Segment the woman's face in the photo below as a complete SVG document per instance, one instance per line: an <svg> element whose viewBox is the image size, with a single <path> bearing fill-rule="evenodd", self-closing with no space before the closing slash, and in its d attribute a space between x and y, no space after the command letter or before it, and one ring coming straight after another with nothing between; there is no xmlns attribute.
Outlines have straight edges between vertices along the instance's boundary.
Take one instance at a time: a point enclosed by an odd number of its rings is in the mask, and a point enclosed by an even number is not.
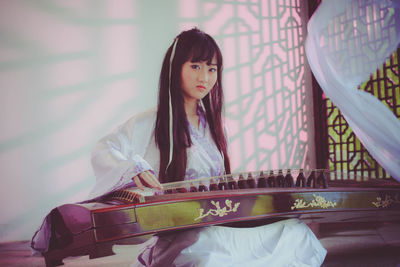
<svg viewBox="0 0 400 267"><path fill-rule="evenodd" d="M214 86L217 81L218 76L217 65L217 60L215 54L210 64L207 64L207 61L194 62L188 61L183 64L181 74L181 78L183 90L183 94L185 101L201 100L203 98L209 93Z"/></svg>

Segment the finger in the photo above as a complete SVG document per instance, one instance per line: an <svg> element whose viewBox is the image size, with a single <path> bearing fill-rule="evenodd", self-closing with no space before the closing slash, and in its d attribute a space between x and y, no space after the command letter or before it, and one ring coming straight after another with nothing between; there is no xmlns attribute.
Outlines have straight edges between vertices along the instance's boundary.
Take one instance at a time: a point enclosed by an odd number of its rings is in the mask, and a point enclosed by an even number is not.
<svg viewBox="0 0 400 267"><path fill-rule="evenodd" d="M147 171L145 172L148 176L149 174L150 179L154 182L154 187L159 188L157 189L162 189L162 185L156 177L151 171Z"/></svg>
<svg viewBox="0 0 400 267"><path fill-rule="evenodd" d="M151 172L147 171L146 172L140 173L139 176L145 184L146 183L149 187L154 188L161 189L161 185L156 178Z"/></svg>
<svg viewBox="0 0 400 267"><path fill-rule="evenodd" d="M140 174L140 175L145 182L151 187L160 189L161 187L160 183L158 181L154 175L151 172L147 171Z"/></svg>
<svg viewBox="0 0 400 267"><path fill-rule="evenodd" d="M138 188L142 190L144 190L145 187L144 186L142 183L140 178L138 174L137 176L136 176L132 179L135 183Z"/></svg>

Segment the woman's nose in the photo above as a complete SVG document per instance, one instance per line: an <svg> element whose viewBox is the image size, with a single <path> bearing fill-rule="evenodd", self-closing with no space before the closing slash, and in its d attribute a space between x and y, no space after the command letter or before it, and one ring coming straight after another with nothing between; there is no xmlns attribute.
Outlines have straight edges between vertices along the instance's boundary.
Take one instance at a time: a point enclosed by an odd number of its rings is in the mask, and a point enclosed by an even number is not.
<svg viewBox="0 0 400 267"><path fill-rule="evenodd" d="M198 80L201 82L207 82L208 80L208 73L207 68L204 68L204 67L200 69L198 76Z"/></svg>

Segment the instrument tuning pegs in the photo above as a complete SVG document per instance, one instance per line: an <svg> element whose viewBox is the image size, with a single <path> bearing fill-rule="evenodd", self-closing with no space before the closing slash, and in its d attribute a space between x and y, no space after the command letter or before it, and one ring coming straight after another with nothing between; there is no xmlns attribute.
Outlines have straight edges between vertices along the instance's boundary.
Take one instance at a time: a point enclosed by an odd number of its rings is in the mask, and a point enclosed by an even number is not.
<svg viewBox="0 0 400 267"><path fill-rule="evenodd" d="M310 175L307 180L307 187L317 188L316 187L316 179L315 170L312 170L311 174Z"/></svg>
<svg viewBox="0 0 400 267"><path fill-rule="evenodd" d="M227 184L225 179L223 178L222 180L221 178L218 184L218 189L221 190L228 190L229 186L228 188L228 184Z"/></svg>
<svg viewBox="0 0 400 267"><path fill-rule="evenodd" d="M264 188L268 187L267 181L263 173L263 171L261 171L257 180L257 187L260 188Z"/></svg>
<svg viewBox="0 0 400 267"><path fill-rule="evenodd" d="M300 169L300 172L296 180L296 187L306 187L306 179L303 172L303 169Z"/></svg>
<svg viewBox="0 0 400 267"><path fill-rule="evenodd" d="M247 187L250 188L255 188L256 186L255 179L253 177L251 172L250 172L247 178Z"/></svg>
<svg viewBox="0 0 400 267"><path fill-rule="evenodd" d="M216 180L212 179L210 181L209 190L212 191L216 191L220 190L218 184L214 181Z"/></svg>
<svg viewBox="0 0 400 267"><path fill-rule="evenodd" d="M205 185L201 184L200 183L198 191L200 192L204 192L208 191L208 189Z"/></svg>
<svg viewBox="0 0 400 267"><path fill-rule="evenodd" d="M228 182L228 189L233 190L238 189L238 185L236 181L235 180L231 175L230 178Z"/></svg>
<svg viewBox="0 0 400 267"><path fill-rule="evenodd" d="M239 175L238 185L239 189L243 189L247 188L246 182L242 174Z"/></svg>
<svg viewBox="0 0 400 267"><path fill-rule="evenodd" d="M285 183L284 182L284 177L282 171L283 170L279 170L278 174L276 178L277 187L284 187Z"/></svg>
<svg viewBox="0 0 400 267"><path fill-rule="evenodd" d="M288 168L286 176L284 178L284 187L294 187L294 180L292 175L291 174L291 170L289 169Z"/></svg>
<svg viewBox="0 0 400 267"><path fill-rule="evenodd" d="M198 192L198 188L192 184L190 187L189 191L192 192Z"/></svg>
<svg viewBox="0 0 400 267"><path fill-rule="evenodd" d="M324 170L321 170L321 172L318 177L317 180L317 186L321 188L321 187L324 188L328 188L328 185L326 175Z"/></svg>
<svg viewBox="0 0 400 267"><path fill-rule="evenodd" d="M267 181L269 187L275 187L276 185L275 177L273 171L271 170L268 178Z"/></svg>

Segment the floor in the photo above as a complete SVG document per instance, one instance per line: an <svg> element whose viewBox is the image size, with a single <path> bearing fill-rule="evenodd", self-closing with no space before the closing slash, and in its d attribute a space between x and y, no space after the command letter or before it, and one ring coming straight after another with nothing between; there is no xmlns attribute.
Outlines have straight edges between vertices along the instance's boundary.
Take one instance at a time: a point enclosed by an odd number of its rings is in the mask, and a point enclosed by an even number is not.
<svg viewBox="0 0 400 267"><path fill-rule="evenodd" d="M388 223L371 228L369 227L360 227L357 229L336 230L338 229L326 229L322 231L322 236L319 237L322 245L329 251L322 266L327 267L339 266L342 267L366 267L370 266L389 267L400 267L400 223Z"/></svg>
<svg viewBox="0 0 400 267"><path fill-rule="evenodd" d="M389 267L400 267L400 223L385 223L373 226L359 226L354 229L349 227L344 228L328 226L320 229L319 234L319 238L322 244L328 251L327 256L322 266L327 267L339 266L344 267L348 266L355 267L359 266L366 267L370 266ZM114 251L117 255L89 260L87 256L64 259L65 266L77 266L75 267L96 266L129 266L137 254L139 246L134 245L119 245L114 247ZM29 247L29 242L25 241L20 242L6 243L0 243L0 266L44 266L44 261L42 257L32 257Z"/></svg>

